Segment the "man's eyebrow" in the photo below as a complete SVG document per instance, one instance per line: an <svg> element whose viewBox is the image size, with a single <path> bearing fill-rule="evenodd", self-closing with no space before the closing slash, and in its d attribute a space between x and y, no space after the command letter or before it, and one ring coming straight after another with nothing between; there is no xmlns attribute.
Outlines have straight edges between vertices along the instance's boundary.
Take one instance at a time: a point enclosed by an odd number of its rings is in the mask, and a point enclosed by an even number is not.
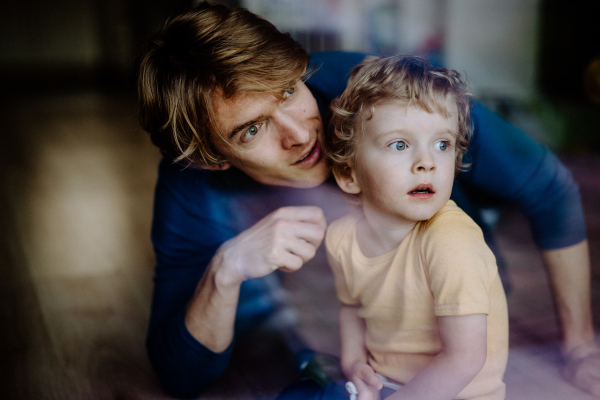
<svg viewBox="0 0 600 400"><path fill-rule="evenodd" d="M239 132L244 129L249 127L267 118L263 115L260 115L255 118L249 121L247 121L236 126L231 129L227 135L228 138L231 139Z"/></svg>

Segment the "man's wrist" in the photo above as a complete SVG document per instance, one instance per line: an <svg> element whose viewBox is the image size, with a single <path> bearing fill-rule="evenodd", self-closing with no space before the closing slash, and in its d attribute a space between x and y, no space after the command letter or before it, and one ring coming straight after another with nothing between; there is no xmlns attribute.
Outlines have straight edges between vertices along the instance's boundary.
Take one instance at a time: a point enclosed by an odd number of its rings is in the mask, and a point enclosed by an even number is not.
<svg viewBox="0 0 600 400"><path fill-rule="evenodd" d="M580 326L569 325L563 326L563 344L561 350L563 357L571 359L574 357L585 357L585 352L592 352L595 348L597 351L598 347L595 341L595 333L591 321L585 321L587 322L579 325Z"/></svg>
<svg viewBox="0 0 600 400"><path fill-rule="evenodd" d="M209 272L213 277L214 284L217 290L221 291L238 290L244 280L244 279L240 277L236 269L227 254L228 252L227 247L221 246L214 255L209 267Z"/></svg>
<svg viewBox="0 0 600 400"><path fill-rule="evenodd" d="M194 295L187 305L185 317L185 323L188 330L196 340L212 351L219 353L225 351L230 344L233 337L233 330L241 283L229 274L221 253L217 252L212 260L199 283Z"/></svg>

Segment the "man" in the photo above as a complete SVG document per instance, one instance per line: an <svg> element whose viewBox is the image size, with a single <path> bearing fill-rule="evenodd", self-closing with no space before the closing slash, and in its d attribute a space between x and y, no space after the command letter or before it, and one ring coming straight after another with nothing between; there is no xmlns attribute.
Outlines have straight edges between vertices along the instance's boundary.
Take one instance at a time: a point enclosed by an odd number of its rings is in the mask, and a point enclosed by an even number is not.
<svg viewBox="0 0 600 400"><path fill-rule="evenodd" d="M320 146L330 101L344 90L350 69L365 57L355 53L326 53L309 56L286 34L279 33L271 24L245 10L204 3L167 23L141 55L138 82L142 125L165 156L159 168L152 235L157 261L151 319L147 339L149 357L164 386L173 394L183 397L196 396L228 367L235 335L274 311L267 280L275 270L295 271L313 257L322 240L326 226L325 208L343 201L327 182L330 172ZM531 223L532 232L544 258L555 293L564 338L565 376L579 387L600 395L599 367L600 353L595 344L590 307L590 269L583 214L577 186L555 156L478 104L472 112L474 131L471 147L465 159L472 167L457 177L453 199L474 218L481 198L518 204Z"/></svg>

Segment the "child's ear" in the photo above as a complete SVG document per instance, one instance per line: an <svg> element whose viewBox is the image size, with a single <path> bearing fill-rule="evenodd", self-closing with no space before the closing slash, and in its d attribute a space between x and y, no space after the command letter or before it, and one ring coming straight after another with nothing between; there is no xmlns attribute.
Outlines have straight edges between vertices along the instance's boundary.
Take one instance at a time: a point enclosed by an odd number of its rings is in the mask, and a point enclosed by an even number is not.
<svg viewBox="0 0 600 400"><path fill-rule="evenodd" d="M361 189L356 178L354 171L350 166L346 166L343 171L339 171L334 169L333 173L337 183L340 188L345 192L349 194L357 194L361 193Z"/></svg>

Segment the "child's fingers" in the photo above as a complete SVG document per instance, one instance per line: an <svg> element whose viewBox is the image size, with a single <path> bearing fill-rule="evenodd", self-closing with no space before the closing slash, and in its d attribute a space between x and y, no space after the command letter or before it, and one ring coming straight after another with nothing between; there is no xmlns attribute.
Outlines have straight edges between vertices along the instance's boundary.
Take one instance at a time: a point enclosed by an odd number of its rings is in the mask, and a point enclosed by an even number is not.
<svg viewBox="0 0 600 400"><path fill-rule="evenodd" d="M373 373L372 372L365 380L365 381L368 385L377 390L381 390L383 388L383 384L381 380Z"/></svg>
<svg viewBox="0 0 600 400"><path fill-rule="evenodd" d="M356 382L357 396L357 400L379 400L379 391L374 389L368 385L359 378Z"/></svg>
<svg viewBox="0 0 600 400"><path fill-rule="evenodd" d="M367 385L377 390L382 390L383 384L379 378L375 374L375 372L372 367L367 364L365 364L359 368L357 372L358 377Z"/></svg>

